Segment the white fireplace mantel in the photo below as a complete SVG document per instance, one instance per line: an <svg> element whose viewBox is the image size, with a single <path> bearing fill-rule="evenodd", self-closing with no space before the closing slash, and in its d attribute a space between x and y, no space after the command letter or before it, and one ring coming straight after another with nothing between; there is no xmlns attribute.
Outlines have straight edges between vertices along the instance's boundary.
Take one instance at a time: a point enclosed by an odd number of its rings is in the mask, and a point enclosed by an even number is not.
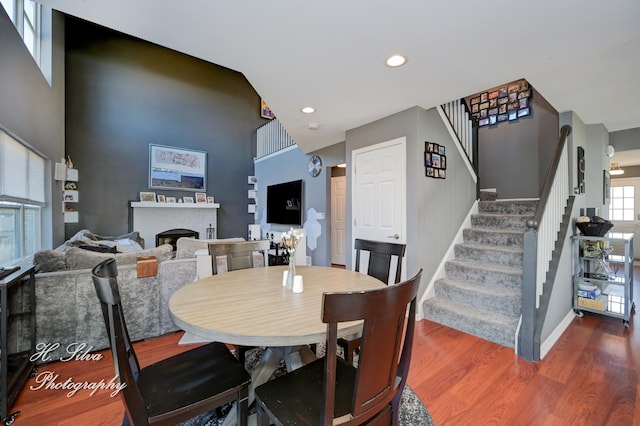
<svg viewBox="0 0 640 426"><path fill-rule="evenodd" d="M155 234L171 229L182 228L199 232L201 240L206 238L206 228L215 227L214 238L217 237L217 210L221 205L217 203L168 203L146 202L130 202L133 213L132 229L138 232L145 241L145 248L155 247Z"/></svg>

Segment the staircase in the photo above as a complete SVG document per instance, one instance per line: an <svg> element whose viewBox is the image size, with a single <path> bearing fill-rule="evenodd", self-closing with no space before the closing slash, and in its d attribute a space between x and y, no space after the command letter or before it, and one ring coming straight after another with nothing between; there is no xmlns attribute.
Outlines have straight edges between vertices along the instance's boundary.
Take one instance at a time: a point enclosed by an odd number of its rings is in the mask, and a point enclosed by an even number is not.
<svg viewBox="0 0 640 426"><path fill-rule="evenodd" d="M515 335L521 312L523 245L523 238L526 221L533 218L539 200L497 200L496 192L482 191L479 203L479 213L471 217L472 227L463 231L463 243L455 246L455 259L447 261L445 267L446 277L435 281L435 297L425 301L423 306L425 318L473 335L513 348L515 347Z"/></svg>

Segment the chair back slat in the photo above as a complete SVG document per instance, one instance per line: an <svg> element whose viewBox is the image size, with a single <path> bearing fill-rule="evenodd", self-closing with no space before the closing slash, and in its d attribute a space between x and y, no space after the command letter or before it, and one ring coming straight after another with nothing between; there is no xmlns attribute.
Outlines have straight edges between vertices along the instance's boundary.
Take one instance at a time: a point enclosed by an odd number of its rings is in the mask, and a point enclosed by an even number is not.
<svg viewBox="0 0 640 426"><path fill-rule="evenodd" d="M119 292L117 279L118 275L115 259L110 258L95 266L91 273L96 293L100 302L113 358L115 373L120 383L127 384L120 392L130 418L134 424L147 424L147 415L144 401L136 385L140 368L127 328Z"/></svg>
<svg viewBox="0 0 640 426"><path fill-rule="evenodd" d="M415 307L422 269L412 278L399 284L381 289L361 292L337 293L325 293L323 297L322 321L328 324L327 357L335 350L337 335L332 330L337 323L360 320L364 321L357 375L352 403L351 416L357 418L381 411L383 406L390 403L405 384L410 360L415 318ZM326 394L325 403L332 407L325 407L325 412L333 412L333 398ZM327 375L335 374L335 370L327 369ZM327 383L331 377L326 377Z"/></svg>
<svg viewBox="0 0 640 426"><path fill-rule="evenodd" d="M268 252L270 245L269 240L258 240L254 241L230 242L212 242L208 244L209 254L211 254L213 275L235 270L266 266L268 265Z"/></svg>
<svg viewBox="0 0 640 426"><path fill-rule="evenodd" d="M367 274L379 279L388 285L393 262L395 259L395 271L393 283L397 283L401 281L402 267L402 259L405 254L406 248L405 244L356 239L354 245L356 251L355 270L362 271L362 267L361 253L365 251L369 253L368 269Z"/></svg>

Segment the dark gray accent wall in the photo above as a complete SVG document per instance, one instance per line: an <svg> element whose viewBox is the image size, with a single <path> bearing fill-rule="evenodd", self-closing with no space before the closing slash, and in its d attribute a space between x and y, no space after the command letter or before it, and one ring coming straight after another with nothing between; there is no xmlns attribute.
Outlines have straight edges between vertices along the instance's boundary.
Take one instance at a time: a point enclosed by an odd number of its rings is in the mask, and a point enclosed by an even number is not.
<svg viewBox="0 0 640 426"><path fill-rule="evenodd" d="M558 113L543 97L539 92L532 88L531 108L532 114L512 122L503 122L493 126L484 126L479 129L479 171L481 188L497 188L498 198L538 198L542 189L546 175L553 159L554 149L558 139Z"/></svg>
<svg viewBox="0 0 640 426"><path fill-rule="evenodd" d="M64 23L62 14L53 13L52 52L52 83L50 87L3 8L0 6L0 125L33 147L47 158L46 193L47 206L43 209L43 247L57 246L64 238L60 184L53 180L52 163L60 160L64 153Z"/></svg>
<svg viewBox="0 0 640 426"><path fill-rule="evenodd" d="M149 143L207 151L207 191L222 206L218 211L218 237L247 236L247 223L254 223L247 211L247 175L254 175L255 129L266 121L259 116L260 97L242 74L72 17L67 17L66 58L66 148L79 172L79 224L67 224L67 238L82 227L104 235L119 235L130 231L129 202L138 200L140 191L148 191ZM178 197L193 195L193 191L151 190L159 194Z"/></svg>
<svg viewBox="0 0 640 426"><path fill-rule="evenodd" d="M623 167L624 171L624 174L620 175L613 175L612 174L611 179L621 179L633 177L640 177L640 166L636 165L637 166L627 166Z"/></svg>
<svg viewBox="0 0 640 426"><path fill-rule="evenodd" d="M640 149L640 128L633 128L624 130L612 132L609 134L610 138L610 144L615 147L616 152L623 152L621 151ZM626 167L625 170L626 173Z"/></svg>

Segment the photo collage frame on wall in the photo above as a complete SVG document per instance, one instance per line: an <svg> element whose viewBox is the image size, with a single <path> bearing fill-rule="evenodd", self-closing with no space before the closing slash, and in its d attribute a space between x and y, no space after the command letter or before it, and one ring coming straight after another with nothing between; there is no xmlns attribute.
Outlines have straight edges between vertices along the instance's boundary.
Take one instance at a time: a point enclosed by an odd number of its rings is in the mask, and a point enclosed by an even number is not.
<svg viewBox="0 0 640 426"><path fill-rule="evenodd" d="M440 179L445 179L446 177L447 160L445 147L436 143L429 142L425 141L425 148L424 157L425 165L425 176Z"/></svg>
<svg viewBox="0 0 640 426"><path fill-rule="evenodd" d="M522 79L475 95L470 98L470 106L472 115L477 119L479 127L490 125L495 125L505 122L515 121L523 117L530 116L532 111L531 106L532 90L529 84L526 80Z"/></svg>

